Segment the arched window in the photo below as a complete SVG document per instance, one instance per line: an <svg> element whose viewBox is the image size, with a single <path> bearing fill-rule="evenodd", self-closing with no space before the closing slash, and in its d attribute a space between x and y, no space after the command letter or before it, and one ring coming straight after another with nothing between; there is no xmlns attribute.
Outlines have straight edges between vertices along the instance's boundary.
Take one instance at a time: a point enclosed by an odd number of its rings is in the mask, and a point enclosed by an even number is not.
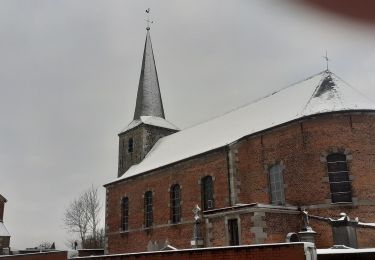
<svg viewBox="0 0 375 260"><path fill-rule="evenodd" d="M128 225L129 219L129 201L128 197L123 197L121 203L121 228L123 231L127 231L129 227Z"/></svg>
<svg viewBox="0 0 375 260"><path fill-rule="evenodd" d="M144 203L145 221L145 227L151 227L153 223L153 206L152 195L152 191L147 191L144 196Z"/></svg>
<svg viewBox="0 0 375 260"><path fill-rule="evenodd" d="M270 194L272 204L280 205L284 205L285 203L284 187L283 178L283 174L282 169L283 171L282 165L278 164L276 164L270 168L269 173Z"/></svg>
<svg viewBox="0 0 375 260"><path fill-rule="evenodd" d="M133 138L129 138L128 143L128 152L131 153L133 152L134 147L134 143Z"/></svg>
<svg viewBox="0 0 375 260"><path fill-rule="evenodd" d="M211 176L207 176L202 179L202 198L203 210L209 210L214 208L213 184L213 180Z"/></svg>
<svg viewBox="0 0 375 260"><path fill-rule="evenodd" d="M171 219L172 223L179 223L181 220L181 190L179 185L177 184L176 184L171 187L170 197L171 201L170 203L171 209Z"/></svg>
<svg viewBox="0 0 375 260"><path fill-rule="evenodd" d="M332 203L345 202L352 202L352 198L351 185L349 178L347 163L346 159L346 155L341 153L334 153L327 156L327 168L330 185L331 199Z"/></svg>

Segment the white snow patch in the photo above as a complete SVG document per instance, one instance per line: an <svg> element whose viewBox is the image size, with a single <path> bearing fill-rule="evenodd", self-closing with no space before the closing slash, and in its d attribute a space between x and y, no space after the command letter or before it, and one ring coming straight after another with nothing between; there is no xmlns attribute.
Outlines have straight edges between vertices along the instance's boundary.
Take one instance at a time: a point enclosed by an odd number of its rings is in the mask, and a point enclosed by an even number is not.
<svg viewBox="0 0 375 260"><path fill-rule="evenodd" d="M318 255L323 254L336 254L353 253L362 253L375 252L375 248L367 248L359 249L350 248L346 249L317 249L317 253Z"/></svg>
<svg viewBox="0 0 375 260"><path fill-rule="evenodd" d="M375 227L375 223L370 223L358 222L359 226L360 225L371 227Z"/></svg>

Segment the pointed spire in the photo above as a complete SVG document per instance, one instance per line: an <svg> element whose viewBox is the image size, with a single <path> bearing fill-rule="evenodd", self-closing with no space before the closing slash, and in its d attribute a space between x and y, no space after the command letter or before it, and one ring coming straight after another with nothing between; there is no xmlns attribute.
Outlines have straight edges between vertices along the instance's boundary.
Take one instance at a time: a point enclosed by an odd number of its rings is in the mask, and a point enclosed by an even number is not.
<svg viewBox="0 0 375 260"><path fill-rule="evenodd" d="M138 89L135 111L134 116L134 120L138 119L142 116L153 116L163 118L165 118L159 85L157 73L153 51L152 46L150 34L150 29L151 28L147 27L147 31L142 64L141 72Z"/></svg>

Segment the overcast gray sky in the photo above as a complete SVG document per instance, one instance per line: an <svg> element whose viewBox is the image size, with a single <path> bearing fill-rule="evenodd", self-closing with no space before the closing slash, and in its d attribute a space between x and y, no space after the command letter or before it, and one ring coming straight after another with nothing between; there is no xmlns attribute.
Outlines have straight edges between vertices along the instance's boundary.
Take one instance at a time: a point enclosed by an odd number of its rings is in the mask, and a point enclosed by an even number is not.
<svg viewBox="0 0 375 260"><path fill-rule="evenodd" d="M152 17L156 22L152 27L151 34L166 116L169 121L182 128L199 123L319 72L326 68L322 57L328 49L331 70L375 101L375 27L327 15L289 1L232 1L206 0L202 1L90 0L1 0L0 5L0 193L7 198L4 221L12 236L11 246L19 249L36 246L43 241L55 241L58 248L64 248L64 244L70 236L64 228L62 220L64 210L70 202L91 185L100 186L117 177L117 133L131 121L133 115L145 36L145 9L151 7ZM104 202L104 188L100 187L101 193Z"/></svg>

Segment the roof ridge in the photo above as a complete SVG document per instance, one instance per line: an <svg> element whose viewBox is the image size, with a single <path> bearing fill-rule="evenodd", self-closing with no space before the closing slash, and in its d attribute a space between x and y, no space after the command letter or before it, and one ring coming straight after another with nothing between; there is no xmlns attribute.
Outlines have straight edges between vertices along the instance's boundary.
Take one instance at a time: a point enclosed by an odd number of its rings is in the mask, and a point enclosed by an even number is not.
<svg viewBox="0 0 375 260"><path fill-rule="evenodd" d="M303 113L306 109L310 103L312 99L315 95L318 90L321 86L323 82L325 79L325 77L322 77L319 82L319 83L314 90L312 94L301 111L298 113L302 114L303 114ZM316 76L319 75L318 73ZM327 72L327 71L328 70L324 71Z"/></svg>

